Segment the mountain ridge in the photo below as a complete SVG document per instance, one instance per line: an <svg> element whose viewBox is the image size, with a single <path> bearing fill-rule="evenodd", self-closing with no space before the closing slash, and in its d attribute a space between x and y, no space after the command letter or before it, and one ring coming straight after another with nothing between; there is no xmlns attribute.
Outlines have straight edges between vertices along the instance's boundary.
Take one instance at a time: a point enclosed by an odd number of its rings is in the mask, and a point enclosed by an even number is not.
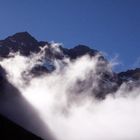
<svg viewBox="0 0 140 140"><path fill-rule="evenodd" d="M64 55L65 56L71 59L75 59L74 60L86 54L90 55L91 57L96 55L97 54L101 52L99 51L91 48L85 45L80 44L72 48L65 48L60 45L59 44L59 49L61 50L63 54L53 52L50 46L52 44L47 41L39 41L36 39L29 33L25 31L26 32L20 32L16 33L13 35L9 36L6 38L2 40L0 40L0 57L5 58L3 57L8 57L8 56L11 51L14 52L20 52L20 54L27 56L31 54L32 53L37 53L41 50L40 47L45 47L43 46L48 45L48 48L45 50L47 55L48 55L49 59L55 58L56 59L63 59ZM140 68L136 68L135 70L127 70L123 72L115 73L117 76L116 82L119 81L118 83L120 84L125 81L125 82L131 79L132 80L139 80L140 78ZM50 71L43 66L38 66L32 71L35 72L35 73L39 71L49 72ZM101 53L100 55L100 59L107 62L107 61L103 55ZM52 68L53 70L55 69L53 68Z"/></svg>
<svg viewBox="0 0 140 140"><path fill-rule="evenodd" d="M50 56L46 59L49 61L54 58L59 60L63 59L64 56L70 58L71 60L75 60L80 57L86 54L87 54L92 57L101 52L97 51L99 50L93 49L85 45L80 44L76 46L73 48L67 49L69 48L63 48L60 44L59 48L62 52L62 54L56 53L53 52L50 47L50 43L46 41L38 41L27 32L20 32L6 38L4 40L0 40L0 57L3 59L7 57L11 51L14 52L20 52L20 54L28 57L31 53L38 53L41 49L39 48L48 45L48 48L45 50L47 55ZM132 84L136 82L138 86L140 83L140 68L135 68L137 69L128 70L123 72L110 74L106 71L102 70L97 74L101 74L101 78L99 82L100 84L100 89L98 90L95 89L93 92L97 93L94 96L99 99L104 99L106 95L115 92L122 84L122 83L131 81L133 82L129 84ZM44 66L38 65L31 70L31 73L35 75L36 76L40 75L43 73L49 73L55 69L52 64L49 66L50 68ZM4 86L6 78L6 73L2 67L0 65L0 85L1 93L4 89L5 91ZM76 86L79 86L81 89L79 91L83 90L84 86L83 85L88 81L77 81ZM106 66L107 62L108 63L106 59L105 59L103 55L100 55L99 60L105 62L102 64ZM11 126L13 129L17 128L16 124ZM3 122L0 114L0 124L3 123ZM12 87L12 84L8 83L8 87ZM4 134L8 134L7 130L5 130ZM113 83L112 86L108 84L109 82ZM28 138L32 140L29 135L29 137L25 139L28 140ZM13 89L16 90L16 88L12 88L13 92ZM88 88L91 85L87 85ZM6 122L10 122L7 119ZM0 134L0 140L2 136ZM1 96L4 96L2 94L0 97L1 100ZM90 79L88 82L90 83Z"/></svg>
<svg viewBox="0 0 140 140"><path fill-rule="evenodd" d="M46 45L50 46L50 43L46 41L39 41L37 40L31 35L27 32L20 32L13 35L9 36L6 38L2 40L0 40L0 56L3 57L7 57L10 51L16 52L18 51L23 55L28 55L32 52L39 52L40 50L39 46L40 47L42 47ZM61 49L64 53L65 54L69 56L73 59L74 59L87 53L89 53L91 55L95 55L94 52L97 53L97 50L92 49L85 45L78 45L73 48L70 49L64 48L61 46Z"/></svg>

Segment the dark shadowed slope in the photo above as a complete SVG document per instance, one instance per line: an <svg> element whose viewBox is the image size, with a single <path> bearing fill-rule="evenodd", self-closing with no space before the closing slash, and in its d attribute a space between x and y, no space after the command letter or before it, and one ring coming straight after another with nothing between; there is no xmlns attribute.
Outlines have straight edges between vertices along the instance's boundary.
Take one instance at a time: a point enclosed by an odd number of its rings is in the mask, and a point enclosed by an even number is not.
<svg viewBox="0 0 140 140"><path fill-rule="evenodd" d="M0 68L0 114L7 117L7 118L26 129L26 130L30 131L35 134L43 137L43 140L45 137L45 140L54 140L54 139L50 131L47 127L42 121L38 115L37 111L32 106L29 102L25 100L23 96L21 95L20 91L7 80L5 75L6 73L6 72L1 66ZM2 126L3 128L4 129L8 129L8 130L13 129L13 134L14 132L14 130L20 131L22 130L16 130L18 129L16 126L12 125L10 125L8 121L6 124L6 120L4 124L1 123L0 121L0 125L6 125L5 127L3 126ZM15 134L15 139L14 139L14 135L12 140L15 140L16 140L16 136ZM0 138L0 140L7 140L9 139L4 139ZM8 123L11 128L8 128ZM22 139L17 139L17 140L21 140ZM6 134L6 130L5 130L5 134ZM7 132L7 136L9 132ZM25 132L25 136L26 138L26 134ZM1 130L0 133L1 135ZM22 133L21 134L23 137ZM18 133L17 136L18 138ZM24 140L26 140L25 138ZM23 133L24 135L24 132Z"/></svg>
<svg viewBox="0 0 140 140"><path fill-rule="evenodd" d="M3 140L44 140L39 137L24 129L18 125L14 123L6 118L4 116L0 115L0 139Z"/></svg>

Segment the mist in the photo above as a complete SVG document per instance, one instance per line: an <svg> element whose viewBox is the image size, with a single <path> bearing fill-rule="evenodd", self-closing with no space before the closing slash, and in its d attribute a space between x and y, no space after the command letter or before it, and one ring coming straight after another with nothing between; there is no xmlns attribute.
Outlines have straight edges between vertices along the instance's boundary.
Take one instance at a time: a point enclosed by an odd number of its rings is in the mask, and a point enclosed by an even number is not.
<svg viewBox="0 0 140 140"><path fill-rule="evenodd" d="M47 139L50 134L49 139L64 140L129 140L140 140L140 135L139 131L140 129L140 87L134 85L130 88L129 82L122 83L120 87L116 88L116 83L114 82L105 81L105 87L101 87L102 78L104 77L103 73L108 73L109 77L113 75L112 69L115 62L107 62L101 59L101 54L99 53L93 57L85 55L74 60L72 60L66 56L62 59L49 58L45 53L45 49L49 46L44 46L39 53L30 55L29 57L23 56L18 53L11 53L8 58L1 59L0 64L6 72L6 78L10 84L12 84L18 91L18 96L10 98L10 94L8 94L3 102L5 108L1 107L1 112L7 115L13 120L33 132L41 136L42 138ZM46 65L46 59L54 65L55 69L50 72L41 74L36 76L30 71L37 65ZM62 53L58 46L60 44L51 44L52 54ZM25 125L26 120L33 120L36 130L32 129L31 125ZM19 113L20 108L19 103L16 102L18 97L20 104L25 112ZM116 90L107 90L111 88ZM43 123L43 129L41 127ZM21 117L25 115L26 117ZM17 119L20 118L20 121ZM10 117L14 115L14 117Z"/></svg>

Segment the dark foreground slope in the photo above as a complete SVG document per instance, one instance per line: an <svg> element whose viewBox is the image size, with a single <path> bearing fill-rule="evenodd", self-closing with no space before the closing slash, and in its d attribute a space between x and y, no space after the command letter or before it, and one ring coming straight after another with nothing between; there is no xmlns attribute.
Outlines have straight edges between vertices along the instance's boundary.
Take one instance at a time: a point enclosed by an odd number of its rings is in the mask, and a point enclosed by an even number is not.
<svg viewBox="0 0 140 140"><path fill-rule="evenodd" d="M30 132L29 132L16 124L4 117L5 116L0 115L0 140L42 140L41 138L35 135Z"/></svg>
<svg viewBox="0 0 140 140"><path fill-rule="evenodd" d="M52 137L50 130L47 127L42 121L38 115L38 114L36 111L29 102L26 101L22 96L19 90L12 84L7 80L6 76L6 72L1 66L0 68L0 140L36 140L41 139L32 134L34 134L43 137L43 139L48 140L54 140ZM7 117L8 119L4 118ZM11 121L7 120L10 119ZM16 123L11 123L14 122Z"/></svg>

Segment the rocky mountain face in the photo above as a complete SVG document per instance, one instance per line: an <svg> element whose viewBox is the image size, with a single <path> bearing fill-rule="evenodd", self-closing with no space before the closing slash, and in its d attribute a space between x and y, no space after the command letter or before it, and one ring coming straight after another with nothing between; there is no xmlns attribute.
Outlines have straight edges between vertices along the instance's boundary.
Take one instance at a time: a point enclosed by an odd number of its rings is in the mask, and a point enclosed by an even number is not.
<svg viewBox="0 0 140 140"><path fill-rule="evenodd" d="M73 48L67 49L69 48L63 48L60 44L58 52L54 52L52 48L50 43L46 41L38 41L27 32L20 32L8 37L4 40L0 40L0 59L5 59L3 58L9 57L9 53L12 52L18 52L22 55L26 56L27 57L31 54L40 52L42 47L46 45L48 46L45 50L46 60L46 64L44 65L36 65L36 66L32 68L31 73L35 76L41 75L43 73L51 73L54 69L55 71L55 66L53 65L51 60L54 59L63 60L64 57L68 58L72 61L86 54L87 54L91 57L98 55L96 54L100 54L98 58L101 63L100 64L100 69L97 74L101 76L100 77L99 81L100 88L94 88L93 91L95 97L99 99L104 99L106 95L107 94L115 92L120 86L123 82L128 82L133 85L134 84L139 86L140 84L140 68L135 69L133 70L129 70L125 72L116 73L114 72L110 74L106 69L108 62L104 57L98 50L92 49L90 47L83 45L78 45ZM14 124L13 124L6 119L0 116L0 130L2 129L4 135L6 138L6 134L10 134L13 139L22 139L22 138L27 140L29 139L33 140L37 140L41 139L33 135ZM4 69L0 66L0 101L3 97L1 96L6 96L1 93L7 93L9 89L13 91L18 92L18 90L10 84L6 78L6 73ZM81 81L77 81L76 85L77 91L80 93L83 89L84 91L85 86L90 88L90 86L92 78L89 77L89 79ZM20 133L16 134L15 135L15 131ZM20 138L19 135L24 137Z"/></svg>
<svg viewBox="0 0 140 140"><path fill-rule="evenodd" d="M29 54L34 52L36 53L40 51L40 47L47 45L49 46L49 43L44 41L38 41L27 32L19 32L21 33L17 33L12 36L10 36L3 40L0 40L0 56L3 57L7 57L10 51L15 52L19 51L22 55L29 55ZM91 55L94 55L99 51L91 49L87 46L83 45L79 45L71 49L63 48L60 46L61 51L66 55L70 57L72 59L76 59L76 58L81 56L87 53ZM52 55L52 53L51 49L48 48L46 51L50 55ZM61 56L60 56L56 56L54 57L61 58Z"/></svg>
<svg viewBox="0 0 140 140"><path fill-rule="evenodd" d="M23 55L28 55L32 52L38 52L40 50L39 47L40 46L44 46L44 45L49 43L41 41L39 42L27 32L20 32L22 33L17 33L12 36L10 36L3 40L0 40L0 56L5 57L9 54L10 51L16 52L18 51Z"/></svg>
<svg viewBox="0 0 140 140"><path fill-rule="evenodd" d="M128 70L125 72L121 72L118 74L119 78L123 81L127 81L131 80L134 81L135 79L135 81L140 79L140 68L137 68L133 70Z"/></svg>
<svg viewBox="0 0 140 140"><path fill-rule="evenodd" d="M69 48L63 48L60 44L59 48L61 52L54 52L54 51L51 46L51 44L46 41L38 41L27 32L20 32L8 37L5 39L4 40L0 40L0 57L3 58L8 57L8 54L11 52L19 52L23 55L27 56L31 54L32 53L37 53L42 49L39 47L42 47L46 45L48 45L49 46L45 49L46 57L47 67L43 65L37 65L30 71L36 75L41 75L39 74L48 72L47 73L54 70L56 68L50 63L51 61L51 59L63 59L64 56L69 58L72 60L76 59L86 54L88 54L92 57L99 53L101 53L100 52L87 46L83 45L78 45L73 48L67 49ZM106 71L98 72L102 75L102 79L100 82L100 87L102 87L101 89L108 87L106 90L103 90L105 94L113 90L117 89L117 87L121 85L123 82L127 82L131 80L133 81L137 81L140 80L140 68L138 68L134 70L129 70L125 72L115 73L114 71L113 75L108 74L108 72ZM108 63L106 59L105 59L103 55L100 55L99 60L105 62L104 65L105 65ZM113 87L107 86L110 83L108 82L115 83ZM98 96L102 96L102 92L99 91L97 95ZM104 67L106 66L101 66Z"/></svg>
<svg viewBox="0 0 140 140"><path fill-rule="evenodd" d="M8 57L8 54L11 52L21 52L19 53L25 56L29 56L32 53L37 53L42 49L40 48L46 45L49 46L45 49L46 57L47 55L46 60L47 66L41 65L37 65L30 71L35 75L39 75L43 73L48 73L54 70L55 68L51 62L51 59L58 59L62 60L65 57L67 57L71 59L72 60L74 60L86 54L90 55L92 57L100 53L98 50L92 49L90 47L83 45L78 45L73 48L67 49L69 48L63 48L60 44L59 49L62 52L54 52L54 50L52 48L50 43L46 41L38 41L27 32L20 32L6 38L7 39L1 40L0 41L0 57L3 58ZM140 79L140 68L138 68L134 70L129 70L125 72L115 73L115 71L113 75L104 70L98 74L102 75L102 77L100 81L100 91L96 91L97 93L97 97L102 97L104 93L105 94L105 95L110 92L115 91L123 82L134 81L139 81ZM103 69L107 66L105 65L109 62L104 58L104 56L100 54L99 60L102 62L103 61L104 63L102 67ZM114 83L112 88L109 83ZM103 90L104 92L103 94L102 92Z"/></svg>

